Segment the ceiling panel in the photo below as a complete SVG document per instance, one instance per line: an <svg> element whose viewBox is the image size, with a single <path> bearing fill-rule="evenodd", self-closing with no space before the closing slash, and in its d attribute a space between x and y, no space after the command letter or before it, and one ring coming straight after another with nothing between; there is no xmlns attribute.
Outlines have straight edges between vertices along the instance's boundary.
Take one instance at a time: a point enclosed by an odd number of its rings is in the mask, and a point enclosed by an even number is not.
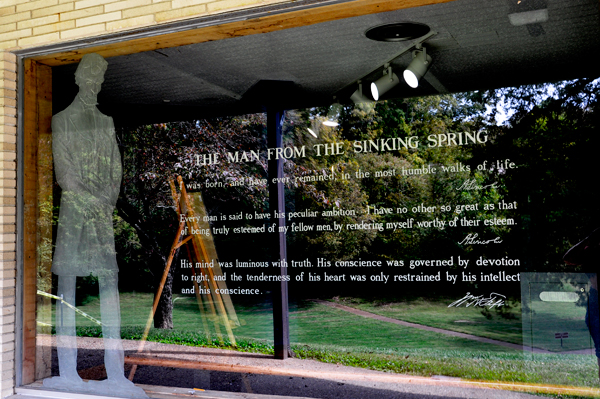
<svg viewBox="0 0 600 399"><path fill-rule="evenodd" d="M388 93L387 97L403 97L432 94L446 90L455 92L600 75L600 67L590 59L600 48L599 9L597 0L456 0L452 2L346 19L268 33L202 43L106 59L109 65L99 100L103 111L121 121L150 122L261 110L268 98L276 99L275 104L289 108L330 103L336 94L341 101L346 101L355 88L357 79L371 80L380 76L383 63L398 54L407 43L378 42L367 39L364 34L368 28L385 23L411 21L426 24L439 33L424 43L433 59L430 79L425 79L418 89L411 89L403 82ZM76 65L53 67L54 107L55 113L67 106L77 92L73 76ZM548 9L548 21L524 26L510 25L508 14L539 9ZM287 81L285 89L273 90L259 100L254 91L248 92L260 81ZM392 62L398 74L411 60L410 54L405 54Z"/></svg>

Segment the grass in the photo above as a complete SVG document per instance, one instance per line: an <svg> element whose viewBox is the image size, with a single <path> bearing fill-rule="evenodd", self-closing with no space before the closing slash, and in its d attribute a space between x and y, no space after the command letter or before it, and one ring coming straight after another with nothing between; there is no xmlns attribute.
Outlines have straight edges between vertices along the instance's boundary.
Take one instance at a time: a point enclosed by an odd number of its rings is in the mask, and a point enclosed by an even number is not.
<svg viewBox="0 0 600 399"><path fill-rule="evenodd" d="M448 304L454 300L444 298L433 300L417 297L399 301L391 299L385 299L341 298L337 297L332 300L337 303L380 315L395 319L479 336L522 345L522 332L521 309L519 303L514 306L507 317L502 317L491 311L487 316L481 313L482 308L470 307L456 307L448 308Z"/></svg>
<svg viewBox="0 0 600 399"><path fill-rule="evenodd" d="M563 303L535 301L532 306L534 316L526 324L526 335L530 337L530 342L533 346L543 348L554 351L569 350L573 350L594 347L587 327L584 321L586 312L586 308L573 303ZM562 340L554 338L554 332L569 332L569 338ZM529 334L531 330L534 334Z"/></svg>
<svg viewBox="0 0 600 399"><path fill-rule="evenodd" d="M509 349L496 345L469 340L392 324L366 318L310 301L301 301L290 305L290 330L291 342L312 345L337 345L356 350L396 350L404 348L423 349L448 349L479 350L490 352L505 352ZM272 309L269 305L262 303L235 304L237 315L242 325L233 329L236 339L272 340L273 332ZM121 318L123 328L145 326L152 300L152 295L143 293L126 293L121 295ZM195 298L182 296L175 299L173 317L174 328L181 332L203 332L204 330ZM99 299L93 298L79 308L94 317L100 319ZM78 315L77 326L92 326L93 322ZM216 336L214 326L210 323L210 336Z"/></svg>
<svg viewBox="0 0 600 399"><path fill-rule="evenodd" d="M485 381L506 381L591 387L599 387L596 360L593 356L554 354L540 354L528 360L522 352L499 346L396 325L359 316L317 303L300 301L290 307L290 332L294 351L299 358L314 359L326 362L385 371L425 376L442 375ZM148 340L181 345L227 348L244 351L272 354L272 309L265 303L236 303L236 311L242 325L234 329L237 347L233 347L227 339L219 340L212 328L208 337L204 332L195 299L181 296L174 301L174 330L151 329ZM377 313L423 324L436 322L436 327L445 328L456 320L483 321L459 326L464 332L497 338L505 337L502 332L495 332L483 322L487 320L480 312L468 314L461 308L449 318L447 307L442 313L440 304L417 300L402 314L396 304L374 304L366 301L351 303L356 307ZM152 301L152 294L124 292L121 296L122 338L140 340ZM507 332L513 341L517 341L517 325L515 319L497 320L493 317L492 326ZM90 321L78 316L78 335L101 336L101 330ZM99 319L99 301L94 297L79 308ZM435 321L436 308L439 319ZM348 304L350 300L346 299L341 302Z"/></svg>
<svg viewBox="0 0 600 399"><path fill-rule="evenodd" d="M584 321L586 308L573 303L564 303L532 301L532 316L525 326L531 326L523 335L520 303L516 303L502 316L495 311L482 313L482 308L470 307L448 308L448 304L454 301L450 299L440 299L434 300L417 297L403 300L372 299L335 297L334 302L391 318L415 323L479 336L522 345L524 335L529 338L526 343L535 347L557 352L593 348L590 335ZM562 341L554 337L554 332L569 332L569 338Z"/></svg>
<svg viewBox="0 0 600 399"><path fill-rule="evenodd" d="M447 350L451 349L492 352L504 352L512 350L504 347L417 329L366 318L352 314L348 312L323 305L310 302L302 303L291 309L290 324L292 342L313 345L336 345L358 350L373 351L382 351L410 349L436 349Z"/></svg>
<svg viewBox="0 0 600 399"><path fill-rule="evenodd" d="M297 358L318 360L323 362L375 370L424 376L442 375L474 380L516 382L591 387L599 387L596 360L590 356L546 354L542 354L534 360L527 360L518 352L491 352L471 350L415 349L369 349L336 345L304 344L295 344L291 347ZM206 337L203 333L185 332L176 330L164 331L152 329L148 337L149 341L181 345L230 349L247 352L274 354L273 342L250 339L238 339L236 348L227 340ZM122 329L122 339L140 340L144 331L141 327ZM97 327L79 327L77 333L81 336L101 337L101 329Z"/></svg>
<svg viewBox="0 0 600 399"><path fill-rule="evenodd" d="M299 357L315 359L327 362L384 371L388 371L426 376L441 375L457 377L473 380L518 382L578 386L599 387L597 371L593 370L595 360L588 357L573 355L545 355L533 361L525 361L519 353L486 353L478 351L451 350L443 351L434 349L428 350L412 350L377 352L343 352L343 348L336 349L326 348L308 348L304 350L295 349Z"/></svg>

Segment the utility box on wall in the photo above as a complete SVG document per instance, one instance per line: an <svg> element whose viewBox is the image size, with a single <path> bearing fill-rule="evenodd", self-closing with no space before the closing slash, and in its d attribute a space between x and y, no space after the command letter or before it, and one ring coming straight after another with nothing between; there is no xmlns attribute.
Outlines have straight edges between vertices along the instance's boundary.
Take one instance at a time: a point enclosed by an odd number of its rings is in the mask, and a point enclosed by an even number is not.
<svg viewBox="0 0 600 399"><path fill-rule="evenodd" d="M586 273L521 273L522 331L524 351L531 352L532 357L537 353L593 354L593 342L588 328L586 324L586 316L589 312L590 295L597 295L596 291L590 292L591 286L590 279Z"/></svg>

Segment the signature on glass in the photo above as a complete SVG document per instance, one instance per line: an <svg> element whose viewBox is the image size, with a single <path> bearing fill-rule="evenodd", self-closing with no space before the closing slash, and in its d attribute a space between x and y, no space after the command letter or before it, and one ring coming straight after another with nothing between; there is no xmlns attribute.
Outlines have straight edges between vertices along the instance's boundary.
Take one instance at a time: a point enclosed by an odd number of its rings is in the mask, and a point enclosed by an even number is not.
<svg viewBox="0 0 600 399"><path fill-rule="evenodd" d="M500 307L504 306L506 297L501 294L493 292L488 297L484 297L484 295L477 295L479 296L472 295L469 291L463 298L462 298L451 303L448 307L459 307L464 305L466 307L474 306L475 307L486 307L489 309L496 307Z"/></svg>
<svg viewBox="0 0 600 399"><path fill-rule="evenodd" d="M498 187L498 183L494 182L490 184L485 185L481 185L477 183L476 179L467 179L455 190L482 190L488 188L494 188Z"/></svg>
<svg viewBox="0 0 600 399"><path fill-rule="evenodd" d="M497 244L502 243L502 239L499 237L492 239L483 240L478 238L478 233L473 233L475 234L469 234L461 241L457 243L459 244L474 245L474 244L485 245L490 243Z"/></svg>

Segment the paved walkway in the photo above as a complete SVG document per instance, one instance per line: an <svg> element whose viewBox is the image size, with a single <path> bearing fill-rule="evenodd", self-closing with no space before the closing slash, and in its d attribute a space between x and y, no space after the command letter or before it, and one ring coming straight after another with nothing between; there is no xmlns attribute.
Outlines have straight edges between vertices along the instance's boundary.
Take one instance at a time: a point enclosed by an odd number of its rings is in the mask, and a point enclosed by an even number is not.
<svg viewBox="0 0 600 399"><path fill-rule="evenodd" d="M277 360L268 355L210 348L193 347L147 342L143 354L135 353L140 343L135 341L124 341L126 372L133 363L138 365L133 382L143 387L151 398L162 399L181 397L246 399L314 398L327 399L438 399L462 398L487 399L534 399L539 396L510 391L517 390L542 393L581 395L600 395L600 390L588 388L550 387L534 384L521 384L498 382L478 382L440 376L422 377L369 370L310 360L297 359ZM104 352L102 338L78 338L78 366L84 378L102 378ZM44 398L53 396L40 390L40 382L20 392L26 397L16 397L12 399L25 399L33 394L30 389L37 390L36 395ZM54 337L47 337L44 343L54 348ZM68 397L64 392L52 397ZM56 365L56 353L54 349L53 365Z"/></svg>

